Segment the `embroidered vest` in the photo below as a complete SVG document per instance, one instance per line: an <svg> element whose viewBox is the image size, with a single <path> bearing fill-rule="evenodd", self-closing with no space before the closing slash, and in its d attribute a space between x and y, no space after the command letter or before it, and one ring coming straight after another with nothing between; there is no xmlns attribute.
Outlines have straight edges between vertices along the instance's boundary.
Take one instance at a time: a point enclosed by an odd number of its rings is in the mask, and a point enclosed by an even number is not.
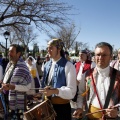
<svg viewBox="0 0 120 120"><path fill-rule="evenodd" d="M119 104L118 103L118 102L120 99L120 93L119 95L120 88L120 84L119 86L120 80L120 71L117 71L115 82L112 95L110 100L113 105ZM87 88L87 84L88 80L91 80L91 78L90 74L92 73L96 84L96 77L98 73L96 68L94 68L88 72L86 79L86 86ZM86 101L87 99L88 103L90 103L92 98L94 94L94 90L92 82L90 82L90 90L87 94L86 97ZM114 68L110 67L110 74L109 72L110 79L112 77L112 73L113 69Z"/></svg>
<svg viewBox="0 0 120 120"><path fill-rule="evenodd" d="M88 60L86 61L85 62L84 67L82 73L83 73L88 70L91 69L91 65L92 61ZM76 70L77 74L78 74L81 63L82 62L77 62L76 65Z"/></svg>
<svg viewBox="0 0 120 120"><path fill-rule="evenodd" d="M65 66L67 62L68 61L64 58L61 58L55 65L54 71L51 82L52 82L52 87L56 88L60 88L62 86L66 86L66 81L65 70ZM52 63L51 59L50 61L49 61L45 64L44 73L42 84L42 87L45 87L47 84L46 85L49 73Z"/></svg>

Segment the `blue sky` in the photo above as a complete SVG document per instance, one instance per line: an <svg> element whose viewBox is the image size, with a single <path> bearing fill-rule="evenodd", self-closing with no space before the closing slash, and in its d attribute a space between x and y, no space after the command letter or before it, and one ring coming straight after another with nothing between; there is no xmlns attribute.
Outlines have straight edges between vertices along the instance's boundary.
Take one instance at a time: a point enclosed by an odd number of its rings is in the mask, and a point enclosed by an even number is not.
<svg viewBox="0 0 120 120"><path fill-rule="evenodd" d="M74 6L74 9L69 13L74 14L78 13L77 14L77 15L72 16L68 16L74 21L74 23L76 26L76 30L81 29L81 31L76 40L84 43L88 43L89 46L91 50L93 50L96 44L101 41L108 42L112 45L117 49L120 48L120 0L59 0L61 3L61 1L69 4ZM43 33L39 33L40 35L40 37L38 37L38 44L42 50L46 45L46 39L48 39L48 37ZM31 47L32 49L32 44Z"/></svg>
<svg viewBox="0 0 120 120"><path fill-rule="evenodd" d="M80 14L73 17L71 17L74 21L77 27L81 28L81 31L78 37L77 36L77 41L83 42L84 43L88 43L88 44L90 47L90 49L94 49L95 45L99 42L104 41L104 42L108 42L112 45L117 49L120 48L120 0L64 0L64 2L68 2L69 4L74 5L74 7L78 10L74 10L71 12L77 12Z"/></svg>
<svg viewBox="0 0 120 120"><path fill-rule="evenodd" d="M75 25L76 25L76 30L82 29L76 40L84 43L88 43L89 47L89 49L94 50L95 45L99 42L105 41L103 42L108 42L116 49L120 48L120 0L58 0L64 2L70 5L73 5L74 10L71 10L70 14L77 14L72 16L68 16L73 20ZM46 35L42 34L41 37L40 45L41 45L43 49L45 45L46 47L46 41L44 40L49 38Z"/></svg>

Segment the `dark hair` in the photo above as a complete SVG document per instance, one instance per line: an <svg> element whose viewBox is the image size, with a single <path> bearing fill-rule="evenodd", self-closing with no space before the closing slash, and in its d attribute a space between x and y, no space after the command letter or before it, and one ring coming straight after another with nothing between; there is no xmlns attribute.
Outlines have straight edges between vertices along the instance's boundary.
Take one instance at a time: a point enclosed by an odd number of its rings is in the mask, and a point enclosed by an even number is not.
<svg viewBox="0 0 120 120"><path fill-rule="evenodd" d="M0 56L1 59L3 57L1 53Z"/></svg>
<svg viewBox="0 0 120 120"><path fill-rule="evenodd" d="M23 49L20 45L16 44L11 44L10 47L15 47L16 49L16 53L20 52L22 56Z"/></svg>
<svg viewBox="0 0 120 120"><path fill-rule="evenodd" d="M64 58L65 58L64 50L62 48L60 51L60 56Z"/></svg>
<svg viewBox="0 0 120 120"><path fill-rule="evenodd" d="M43 60L39 57L38 57L36 62L38 65L42 65L42 62L39 60Z"/></svg>
<svg viewBox="0 0 120 120"><path fill-rule="evenodd" d="M33 61L32 57L29 56L28 59L32 61Z"/></svg>
<svg viewBox="0 0 120 120"><path fill-rule="evenodd" d="M88 54L86 50L82 50L78 53L81 53Z"/></svg>
<svg viewBox="0 0 120 120"><path fill-rule="evenodd" d="M65 51L64 53L65 55L69 55L68 51Z"/></svg>
<svg viewBox="0 0 120 120"><path fill-rule="evenodd" d="M37 59L37 61L41 60L39 56Z"/></svg>
<svg viewBox="0 0 120 120"><path fill-rule="evenodd" d="M95 49L98 47L108 46L109 49L112 56L113 50L113 48L109 43L105 42L101 42L97 44L96 43Z"/></svg>

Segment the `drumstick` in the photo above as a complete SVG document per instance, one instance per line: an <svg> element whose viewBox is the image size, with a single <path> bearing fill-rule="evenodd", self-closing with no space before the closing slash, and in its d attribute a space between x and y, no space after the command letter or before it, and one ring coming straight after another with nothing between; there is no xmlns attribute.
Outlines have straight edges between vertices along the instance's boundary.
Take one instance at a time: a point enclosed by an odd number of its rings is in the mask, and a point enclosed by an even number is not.
<svg viewBox="0 0 120 120"><path fill-rule="evenodd" d="M86 116L89 115L94 114L100 112L102 112L108 109L109 108L105 109L99 110L98 111L90 113L85 114ZM114 106L111 106L111 108L116 108L120 107L120 104L118 104Z"/></svg>
<svg viewBox="0 0 120 120"><path fill-rule="evenodd" d="M99 110L95 112L84 114L87 116L88 115L95 114L96 113L105 111L107 109L101 109L103 110Z"/></svg>
<svg viewBox="0 0 120 120"><path fill-rule="evenodd" d="M29 90L40 90L38 91L42 90L46 90L43 88L32 88ZM57 88L48 88L51 90L55 90Z"/></svg>

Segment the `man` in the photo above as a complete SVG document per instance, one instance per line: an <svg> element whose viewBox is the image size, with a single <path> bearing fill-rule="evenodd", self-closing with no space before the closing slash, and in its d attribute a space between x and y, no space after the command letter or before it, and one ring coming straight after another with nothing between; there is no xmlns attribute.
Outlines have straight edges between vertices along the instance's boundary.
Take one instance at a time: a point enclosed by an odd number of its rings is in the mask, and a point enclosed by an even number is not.
<svg viewBox="0 0 120 120"><path fill-rule="evenodd" d="M69 61L71 61L71 57L70 59L68 51L65 51L64 54L65 54L65 58Z"/></svg>
<svg viewBox="0 0 120 120"><path fill-rule="evenodd" d="M112 47L109 43L104 42L98 43L95 48L95 57L96 67L88 72L89 73L85 75L85 80L81 82L85 83L83 88L83 84L79 84L79 93L77 101L77 108L73 115L76 118L80 118L83 112L82 106L83 108L84 104L87 104L88 109L85 110L91 114L87 116L89 120L101 120L105 119L110 120L108 119L113 120L117 119L118 120L117 116L118 114L118 109L113 107L116 105L120 102L120 72L118 71L117 71L109 66L109 64L112 58L112 52L113 48ZM104 107L108 109L104 109L106 110L102 112L97 112L100 110L104 108ZM114 75L116 79L111 79L111 77L113 78ZM115 82L116 83L112 84L114 80ZM107 97L107 93L109 92L109 94ZM116 75L115 76L115 71L116 71ZM113 87L110 86L114 85L113 86ZM107 105L106 103L107 103L109 104ZM110 99L108 99L109 98L110 96ZM98 113L95 113L96 112ZM95 114L92 114L93 113Z"/></svg>
<svg viewBox="0 0 120 120"><path fill-rule="evenodd" d="M120 71L120 49L118 49L118 56L117 60L112 60L110 64L110 66Z"/></svg>
<svg viewBox="0 0 120 120"><path fill-rule="evenodd" d="M76 65L77 79L77 83L79 84L82 78L83 80L84 78L85 73L87 70L91 70L90 69L95 67L95 63L90 60L88 60L88 55L86 50L81 50L79 53L79 57L80 61L76 63L75 67Z"/></svg>
<svg viewBox="0 0 120 120"><path fill-rule="evenodd" d="M4 75L6 67L9 61L9 59L7 58L3 58L2 61L3 73Z"/></svg>
<svg viewBox="0 0 120 120"><path fill-rule="evenodd" d="M85 73L92 68L96 67L95 66L95 63L90 60L88 60L88 56L89 58L87 51L85 50L81 50L79 53L79 63L78 61L75 65L77 76L77 82L78 86L80 83L82 87L82 84L84 87L84 83L82 82L85 78ZM71 102L71 107L73 108L72 110L73 112L76 107L76 101L78 93L78 89L77 88L77 92L74 98Z"/></svg>
<svg viewBox="0 0 120 120"><path fill-rule="evenodd" d="M52 40L48 42L48 53L51 59L51 60L46 63L44 69L44 74L42 83L42 87L45 87L45 90L41 91L47 96L49 96L50 99L57 114L55 120L71 120L71 115L70 98L71 100L74 96L76 91L76 73L74 65L70 62L65 59L64 54L63 47L64 45L61 39L52 39ZM53 88L49 89L49 88L51 88L46 86L50 86ZM51 89L54 88L53 90Z"/></svg>
<svg viewBox="0 0 120 120"><path fill-rule="evenodd" d="M26 106L25 105L26 100L25 99L25 92L29 90L31 86L31 81L32 79L29 71L28 68L25 63L24 60L21 59L22 49L19 45L13 44L11 45L10 46L9 51L8 56L9 54L9 61L10 61L7 66L4 77L2 85L2 89L4 94L5 94L6 101L8 105L9 113L10 118L7 118L7 120L23 120L23 113L25 109Z"/></svg>
<svg viewBox="0 0 120 120"><path fill-rule="evenodd" d="M46 54L45 56L45 60L43 61L41 70L44 71L44 66L46 62L50 60L49 54Z"/></svg>

